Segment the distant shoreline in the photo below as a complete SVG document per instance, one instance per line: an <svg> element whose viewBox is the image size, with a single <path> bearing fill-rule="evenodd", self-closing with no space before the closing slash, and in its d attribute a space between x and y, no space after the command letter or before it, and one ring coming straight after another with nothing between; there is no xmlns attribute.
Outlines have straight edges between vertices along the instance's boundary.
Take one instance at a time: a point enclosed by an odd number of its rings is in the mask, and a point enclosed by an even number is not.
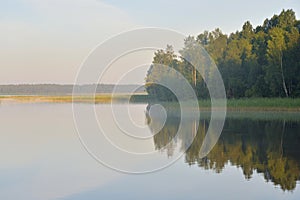
<svg viewBox="0 0 300 200"><path fill-rule="evenodd" d="M146 91L143 85L131 84L122 85L106 84L85 84L81 85L63 84L8 84L6 85L0 85L0 96L7 96L11 95L16 96L64 96L71 95L75 90L76 94L85 95L92 95L95 93L104 94L119 93L123 94L134 93L141 93Z"/></svg>
<svg viewBox="0 0 300 200"><path fill-rule="evenodd" d="M113 101L116 103L124 103L128 102L133 103L149 103L148 96L146 93L136 93L132 95L130 94L114 94L112 97L112 94L95 94L95 96L91 95L80 95L76 96L68 95L0 95L0 104L15 103L80 103L84 103L107 104ZM288 98L251 98L247 99L227 99L227 111L251 111L255 112L258 111L291 112L300 112L300 98L294 98L296 99ZM211 107L210 100L199 100L199 106L200 110L205 111L210 111ZM168 110L174 110L178 109L178 105L174 102L155 102L163 104ZM216 106L215 110L219 110Z"/></svg>

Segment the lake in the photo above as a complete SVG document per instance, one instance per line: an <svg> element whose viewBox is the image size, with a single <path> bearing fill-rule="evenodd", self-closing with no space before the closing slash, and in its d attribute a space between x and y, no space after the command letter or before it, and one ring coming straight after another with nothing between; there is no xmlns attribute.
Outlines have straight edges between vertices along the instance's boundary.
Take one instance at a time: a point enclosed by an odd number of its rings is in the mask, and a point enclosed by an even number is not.
<svg viewBox="0 0 300 200"><path fill-rule="evenodd" d="M198 155L210 121L209 113L203 113L199 122L187 119L182 122L182 134L176 134L179 128L180 118L174 116L169 117L164 121L158 116L154 116L150 119L146 113L147 104L116 105L114 115L109 104L93 104L95 111L91 117L91 104L76 104L76 111L73 117L72 104L55 104L39 103L33 104L1 103L0 108L0 132L1 136L0 145L0 199L63 199L67 200L92 199L300 199L300 118L299 113L246 113L234 112L228 113L221 136L209 154L203 157ZM133 121L135 126L131 124L129 118Z"/></svg>

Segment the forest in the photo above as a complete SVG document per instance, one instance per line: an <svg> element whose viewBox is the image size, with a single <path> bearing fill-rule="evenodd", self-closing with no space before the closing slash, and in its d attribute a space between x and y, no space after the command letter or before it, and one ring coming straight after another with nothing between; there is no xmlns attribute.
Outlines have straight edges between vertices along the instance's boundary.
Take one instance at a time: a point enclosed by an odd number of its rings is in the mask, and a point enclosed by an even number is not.
<svg viewBox="0 0 300 200"><path fill-rule="evenodd" d="M206 31L196 36L188 36L184 42L184 48L180 51L178 56L174 51L173 47L168 45L166 49L156 51L151 65L145 79L145 86L150 98L165 101L172 101L176 100L175 95L167 88L158 84L159 80L165 78L161 69L158 65L163 65L168 66L174 69L184 76L192 86L198 98L207 99L209 95L207 84L214 73L208 69L204 72L208 76L201 76L199 72L195 70L193 65L187 61L184 57L191 55L192 44L196 43L201 45L215 63L222 76L225 88L227 98L266 97L280 97L291 98L300 97L300 21L296 19L295 11L290 10L284 10L278 15L274 15L269 19L265 19L262 25L255 27L248 21L244 23L241 30L228 35L224 33L218 28L211 32Z"/></svg>

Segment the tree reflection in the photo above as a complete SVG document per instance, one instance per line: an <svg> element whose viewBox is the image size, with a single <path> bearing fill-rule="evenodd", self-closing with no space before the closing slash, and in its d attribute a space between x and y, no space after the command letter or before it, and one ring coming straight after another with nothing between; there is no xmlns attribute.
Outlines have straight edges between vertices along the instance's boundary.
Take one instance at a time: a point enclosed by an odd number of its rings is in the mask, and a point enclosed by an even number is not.
<svg viewBox="0 0 300 200"><path fill-rule="evenodd" d="M183 126L187 131L183 134L177 135L178 126L180 121L179 117L168 117L164 126L158 133L154 135L154 141L156 149L162 150L166 150L168 156L172 156L173 151L176 146L182 150L186 149L186 145L192 142L185 154L185 161L190 165L196 164L201 168L213 170L220 174L226 165L230 164L241 168L246 179L250 179L254 171L263 174L266 181L270 181L279 186L284 190L291 190L295 189L297 180L300 180L300 133L297 131L300 130L300 122L288 122L284 120L263 120L241 119L227 119L225 123L223 131L217 143L209 154L202 159L199 154L202 143L209 125L209 120L200 120L199 124L198 131L193 133L195 121L191 120L185 120ZM155 130L154 126L161 125L159 118L152 117L149 126L151 130ZM149 114L147 115L148 122L150 120ZM193 134L196 134L196 136L193 141Z"/></svg>

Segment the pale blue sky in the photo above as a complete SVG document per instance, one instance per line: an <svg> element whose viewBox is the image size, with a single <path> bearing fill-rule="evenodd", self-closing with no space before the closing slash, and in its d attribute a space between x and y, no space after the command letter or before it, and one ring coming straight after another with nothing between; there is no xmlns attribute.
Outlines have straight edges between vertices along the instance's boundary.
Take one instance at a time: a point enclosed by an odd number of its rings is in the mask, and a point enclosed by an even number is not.
<svg viewBox="0 0 300 200"><path fill-rule="evenodd" d="M73 83L80 65L84 59L95 46L113 35L139 27L157 27L173 29L187 35L195 35L205 30L212 30L217 27L227 33L240 29L245 21L249 20L255 26L262 23L265 18L270 18L274 13L279 14L282 9L293 9L299 19L300 7L300 0L254 0L250 1L232 0L221 1L173 0L154 0L148 1L132 0L17 0L0 0L0 80L0 84L15 83Z"/></svg>
<svg viewBox="0 0 300 200"><path fill-rule="evenodd" d="M140 23L144 25L153 26L158 26L167 27L181 31L188 34L192 33L196 34L204 30L211 30L217 27L219 27L227 33L234 31L240 28L245 20L250 20L255 25L261 24L265 18L268 18L275 13L279 13L283 9L287 9L292 8L296 13L300 14L300 4L299 0L249 0L245 1L239 0L207 0L203 1L199 0L153 0L149 1L131 0L126 1L122 0L103 0L106 2L123 10Z"/></svg>

